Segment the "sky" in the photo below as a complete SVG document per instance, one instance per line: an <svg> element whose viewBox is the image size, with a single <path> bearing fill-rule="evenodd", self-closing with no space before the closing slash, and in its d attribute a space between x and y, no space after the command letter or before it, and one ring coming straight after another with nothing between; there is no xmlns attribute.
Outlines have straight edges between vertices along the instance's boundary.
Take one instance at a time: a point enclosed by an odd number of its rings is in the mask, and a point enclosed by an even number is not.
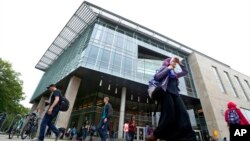
<svg viewBox="0 0 250 141"><path fill-rule="evenodd" d="M119 0L87 0L90 2L112 12L138 23L170 38L207 55L228 65L235 70L250 77L250 67L249 63L250 59L249 51L250 47L250 0L210 0L208 1L194 0ZM32 106L29 102L44 72L34 68L35 66L48 48L84 0L0 0L0 57L5 60L10 62L13 66L14 70L23 74L20 78L23 82L23 91L26 97L21 103L26 107Z"/></svg>

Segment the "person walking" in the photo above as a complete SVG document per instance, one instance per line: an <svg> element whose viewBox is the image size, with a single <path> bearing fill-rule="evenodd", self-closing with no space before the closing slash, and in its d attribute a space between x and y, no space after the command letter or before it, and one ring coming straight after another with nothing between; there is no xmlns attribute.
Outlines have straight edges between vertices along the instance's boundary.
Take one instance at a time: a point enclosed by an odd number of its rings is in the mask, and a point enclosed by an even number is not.
<svg viewBox="0 0 250 141"><path fill-rule="evenodd" d="M104 97L104 102L105 104L102 111L101 118L101 119L98 125L98 130L97 128L100 138L101 136L101 141L106 141L107 139L107 135L109 124L110 118L112 117L113 111L111 104L109 102L109 97Z"/></svg>
<svg viewBox="0 0 250 141"><path fill-rule="evenodd" d="M128 124L128 132L130 141L133 141L136 129L137 124L136 123L135 119L135 115L132 115L130 120Z"/></svg>
<svg viewBox="0 0 250 141"><path fill-rule="evenodd" d="M228 127L230 127L232 125L249 125L249 122L248 121L239 108L237 108L237 106L234 102L230 101L230 103L229 101L227 105L228 109L225 112L224 118L225 116L225 120L227 123Z"/></svg>
<svg viewBox="0 0 250 141"><path fill-rule="evenodd" d="M128 122L125 122L123 126L124 136L125 136L125 140L128 141L130 140L130 137L128 131L129 133L129 126Z"/></svg>
<svg viewBox="0 0 250 141"><path fill-rule="evenodd" d="M168 58L164 60L162 66L158 72L154 75L154 79L153 80L161 84L159 85L160 89L159 93L163 93L161 95L161 99L160 103L161 107L161 113L160 118L158 123L158 127L154 130L153 134L146 137L146 141L154 141L158 139L166 140L171 141L196 141L196 138L195 133L192 129L188 113L187 114L186 108L180 96L179 91L178 85L179 83L178 78L185 76L188 72L186 68L180 61L177 57L171 57L173 58ZM179 64L182 70L181 72L175 72L175 68L177 64Z"/></svg>
<svg viewBox="0 0 250 141"><path fill-rule="evenodd" d="M57 89L56 85L54 84L52 84L47 87L47 88L51 93L52 94L50 98L49 108L45 114L43 118L40 126L40 130L38 139L32 140L35 141L42 141L44 140L46 127L47 125L50 129L50 130L54 132L56 136L56 137L55 141L57 141L60 135L60 131L56 128L54 124L52 124L52 120L56 117L59 111L59 106L61 98L61 91Z"/></svg>

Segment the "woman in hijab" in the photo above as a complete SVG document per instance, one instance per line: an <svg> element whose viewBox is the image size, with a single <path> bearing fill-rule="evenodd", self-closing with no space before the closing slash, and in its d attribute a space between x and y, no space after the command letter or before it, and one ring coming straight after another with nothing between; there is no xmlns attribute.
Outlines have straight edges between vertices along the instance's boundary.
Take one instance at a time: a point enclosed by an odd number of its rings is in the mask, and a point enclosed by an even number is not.
<svg viewBox="0 0 250 141"><path fill-rule="evenodd" d="M148 136L146 137L146 141L154 141L158 139L160 139L170 141L196 141L195 133L192 129L188 113L187 114L186 108L180 96L179 91L178 85L179 83L178 78L185 76L188 72L185 66L181 63L177 57L171 57L173 58L169 58L165 59L159 71L155 74L154 79L156 81L160 82L160 86L162 90L163 95L160 103L161 105L161 115L159 120L158 127L154 130L153 135ZM174 70L177 64L179 64L182 70L181 72L175 72Z"/></svg>

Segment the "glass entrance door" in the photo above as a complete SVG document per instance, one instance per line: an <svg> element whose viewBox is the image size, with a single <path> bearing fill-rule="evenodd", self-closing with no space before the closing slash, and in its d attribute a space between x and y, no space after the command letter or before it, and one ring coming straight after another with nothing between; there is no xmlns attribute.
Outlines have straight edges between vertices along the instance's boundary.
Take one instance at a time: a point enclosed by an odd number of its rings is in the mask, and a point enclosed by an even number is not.
<svg viewBox="0 0 250 141"><path fill-rule="evenodd" d="M144 141L145 139L145 127L137 126L137 127L134 139L138 141Z"/></svg>
<svg viewBox="0 0 250 141"><path fill-rule="evenodd" d="M197 141L203 141L200 130L194 130L195 132Z"/></svg>

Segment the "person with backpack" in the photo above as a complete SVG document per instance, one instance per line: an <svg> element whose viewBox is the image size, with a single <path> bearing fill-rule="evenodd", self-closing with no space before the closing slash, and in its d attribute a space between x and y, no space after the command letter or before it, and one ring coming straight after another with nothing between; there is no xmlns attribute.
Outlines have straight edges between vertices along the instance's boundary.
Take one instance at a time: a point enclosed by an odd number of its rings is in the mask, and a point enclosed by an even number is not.
<svg viewBox="0 0 250 141"><path fill-rule="evenodd" d="M156 93L153 92L151 96L153 98L155 94L161 93L160 98L161 113L157 128L156 128L152 134L146 137L146 141L154 141L158 139L172 141L179 141L183 140L188 141L196 141L195 133L192 129L191 123L185 106L180 96L179 91L178 85L179 83L178 78L185 76L188 72L186 68L180 61L178 57L171 57L173 58L168 58L164 60L162 66L154 76L153 82L148 84L157 84ZM182 72L175 72L175 68L178 63L181 68ZM155 86L149 85L149 89Z"/></svg>
<svg viewBox="0 0 250 141"><path fill-rule="evenodd" d="M227 123L228 127L230 127L232 125L249 125L249 123L245 116L244 116L240 110L241 109L238 109L236 104L234 102L230 101L229 103L228 101L227 107L228 105L228 109L225 112L225 120Z"/></svg>
<svg viewBox="0 0 250 141"><path fill-rule="evenodd" d="M99 134L100 138L101 136L101 141L105 141L107 140L107 136L109 124L111 118L113 114L113 110L112 106L109 102L109 97L104 97L104 104L105 104L102 111L101 118L101 119L98 125L97 130Z"/></svg>
<svg viewBox="0 0 250 141"><path fill-rule="evenodd" d="M50 130L54 132L56 136L56 137L55 141L57 141L60 136L61 133L60 132L55 126L52 122L52 121L57 115L60 109L60 103L61 95L61 91L57 89L56 85L54 84L52 84L47 87L47 88L51 93L52 94L50 98L49 108L43 118L40 126L40 130L38 139L34 140L37 141L43 141L44 139L46 127L47 125L50 129Z"/></svg>

